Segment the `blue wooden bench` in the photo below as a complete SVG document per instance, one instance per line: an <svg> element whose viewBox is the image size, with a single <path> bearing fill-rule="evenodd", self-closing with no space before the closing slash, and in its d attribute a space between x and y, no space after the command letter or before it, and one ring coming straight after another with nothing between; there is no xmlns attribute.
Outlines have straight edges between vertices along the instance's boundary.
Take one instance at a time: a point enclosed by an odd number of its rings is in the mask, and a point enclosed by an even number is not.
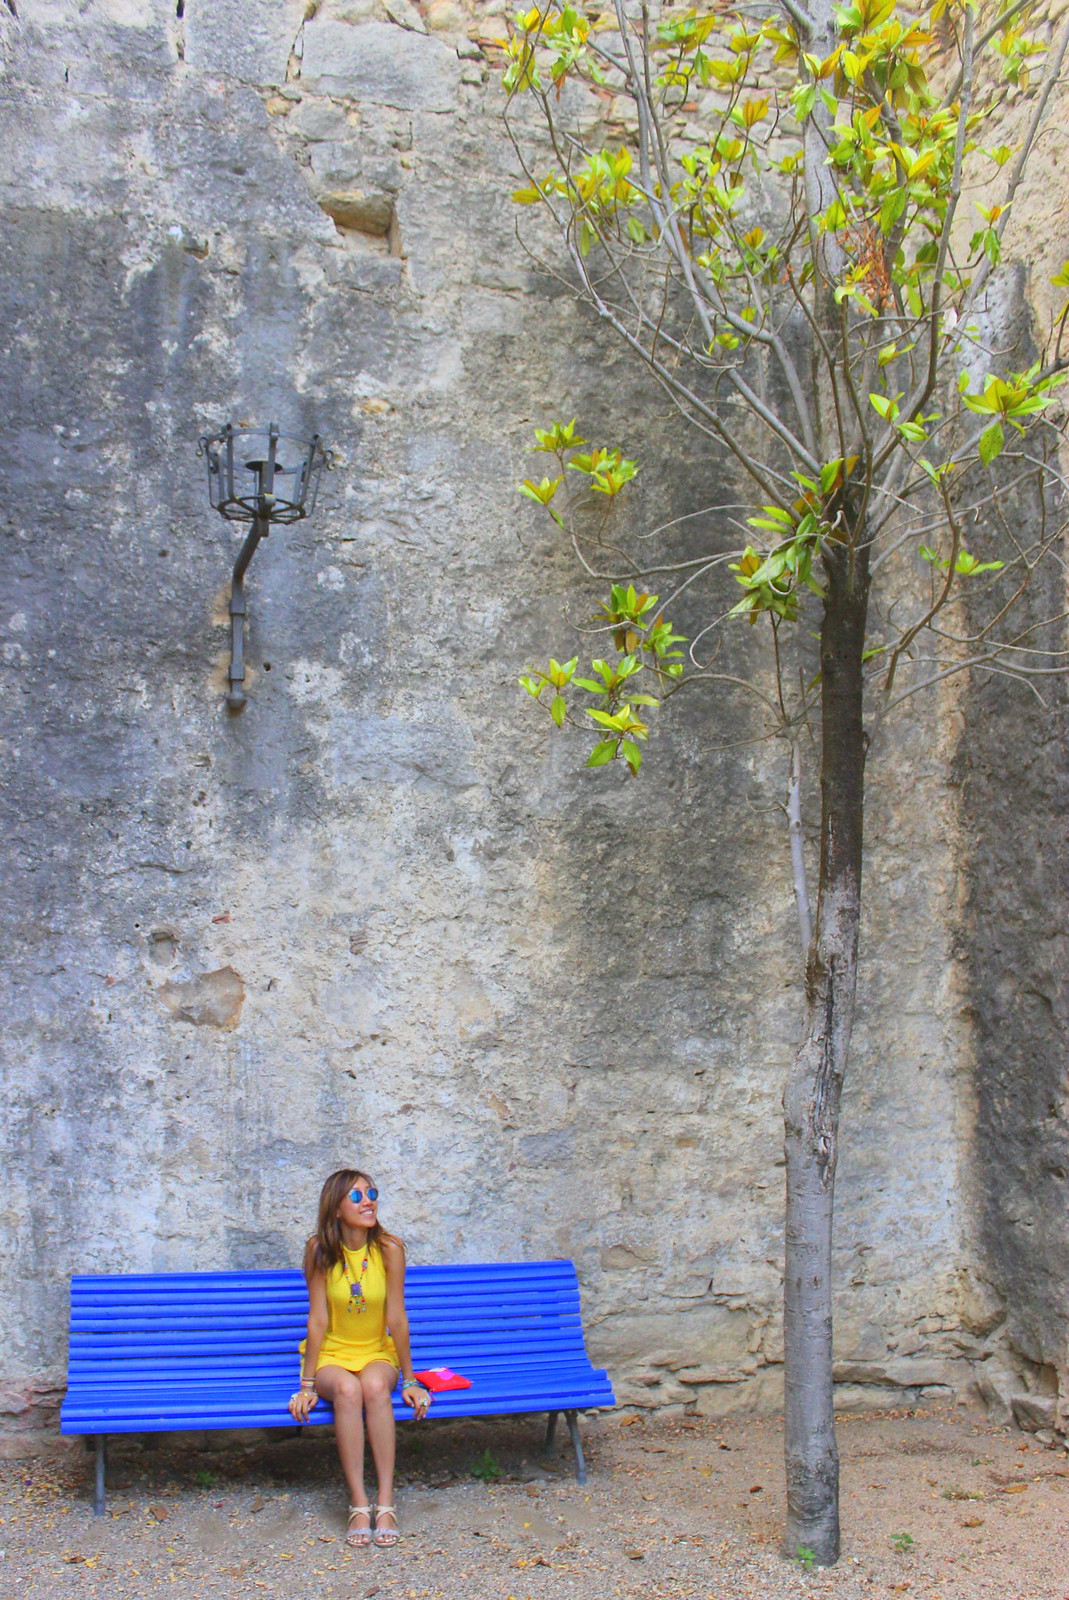
<svg viewBox="0 0 1069 1600"><path fill-rule="evenodd" d="M295 1426L286 1405L298 1382L297 1347L305 1331L308 1301L302 1273L283 1271L74 1276L71 1281L71 1322L68 1389L61 1413L61 1432L96 1440L96 1512L104 1510L106 1442L108 1435L138 1432ZM587 1481L576 1411L615 1404L608 1374L592 1366L584 1344L576 1270L572 1262L554 1261L410 1267L405 1282L415 1370L445 1364L473 1381L470 1389L437 1393L431 1411L436 1418L548 1411L546 1446L551 1446L559 1412L565 1415L574 1447L579 1483ZM332 1408L321 1400L309 1417L310 1426L333 1421ZM396 1417L412 1417L397 1392L393 1398Z"/></svg>

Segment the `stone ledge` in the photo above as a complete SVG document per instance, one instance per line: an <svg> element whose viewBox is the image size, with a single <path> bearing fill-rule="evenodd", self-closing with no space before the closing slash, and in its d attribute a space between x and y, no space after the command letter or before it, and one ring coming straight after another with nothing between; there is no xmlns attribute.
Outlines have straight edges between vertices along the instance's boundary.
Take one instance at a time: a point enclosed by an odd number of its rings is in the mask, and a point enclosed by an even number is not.
<svg viewBox="0 0 1069 1600"><path fill-rule="evenodd" d="M837 1361L833 1369L834 1382L840 1383L903 1388L921 1388L933 1386L955 1388L970 1376L970 1364L964 1361L902 1358L879 1361Z"/></svg>

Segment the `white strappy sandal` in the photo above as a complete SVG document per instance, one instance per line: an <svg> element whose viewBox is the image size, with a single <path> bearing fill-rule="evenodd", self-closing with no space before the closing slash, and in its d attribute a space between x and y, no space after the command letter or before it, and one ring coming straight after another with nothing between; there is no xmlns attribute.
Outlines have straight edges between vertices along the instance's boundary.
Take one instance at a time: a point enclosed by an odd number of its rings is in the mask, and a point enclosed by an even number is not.
<svg viewBox="0 0 1069 1600"><path fill-rule="evenodd" d="M375 1506L375 1528L372 1536L374 1545L380 1548L389 1548L396 1544L400 1537L397 1515L394 1507L380 1504ZM393 1527L381 1527L379 1521L383 1514L393 1519Z"/></svg>
<svg viewBox="0 0 1069 1600"><path fill-rule="evenodd" d="M348 1508L348 1525L346 1535L346 1543L352 1548L365 1548L370 1546L372 1542L372 1526L373 1506L369 1504L352 1506ZM366 1527L359 1526L353 1527L353 1518L358 1515L366 1516L368 1520Z"/></svg>

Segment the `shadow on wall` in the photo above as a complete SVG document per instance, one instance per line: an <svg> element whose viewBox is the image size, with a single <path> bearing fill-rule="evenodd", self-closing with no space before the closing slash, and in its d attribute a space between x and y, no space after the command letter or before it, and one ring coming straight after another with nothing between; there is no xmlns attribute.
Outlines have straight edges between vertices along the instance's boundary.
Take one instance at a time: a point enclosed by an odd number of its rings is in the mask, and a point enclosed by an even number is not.
<svg viewBox="0 0 1069 1600"><path fill-rule="evenodd" d="M1025 687L1002 678L971 687L964 698L965 728L958 760L964 822L970 845L963 933L974 1041L976 1118L973 1179L979 1209L978 1228L985 1275L1006 1308L1001 1353L979 1369L979 1386L996 1420L1011 1421L1053 1442L1053 1430L1069 1431L1069 1080L1066 1069L1069 1005L1067 978L1069 881L1064 822L1069 804L1069 691L1059 678L1043 688L1048 710L1038 707ZM1035 615L1056 615L1061 609L1054 579L1034 601ZM1035 508L1022 506L1019 526L1034 525ZM1014 772L1012 796L1005 780Z"/></svg>

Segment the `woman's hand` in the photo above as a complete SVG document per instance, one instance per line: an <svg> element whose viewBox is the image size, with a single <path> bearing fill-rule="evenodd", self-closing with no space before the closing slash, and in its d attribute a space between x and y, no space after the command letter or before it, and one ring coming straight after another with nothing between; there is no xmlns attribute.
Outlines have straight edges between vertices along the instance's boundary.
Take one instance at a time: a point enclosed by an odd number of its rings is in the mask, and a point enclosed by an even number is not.
<svg viewBox="0 0 1069 1600"><path fill-rule="evenodd" d="M291 1414L298 1423L306 1422L311 1409L315 1407L319 1398L314 1388L302 1388L292 1395L288 1403L288 1408Z"/></svg>
<svg viewBox="0 0 1069 1600"><path fill-rule="evenodd" d="M402 1392L404 1401L414 1408L416 1420L420 1420L426 1415L431 1399L430 1393L423 1387L417 1384L405 1387Z"/></svg>

